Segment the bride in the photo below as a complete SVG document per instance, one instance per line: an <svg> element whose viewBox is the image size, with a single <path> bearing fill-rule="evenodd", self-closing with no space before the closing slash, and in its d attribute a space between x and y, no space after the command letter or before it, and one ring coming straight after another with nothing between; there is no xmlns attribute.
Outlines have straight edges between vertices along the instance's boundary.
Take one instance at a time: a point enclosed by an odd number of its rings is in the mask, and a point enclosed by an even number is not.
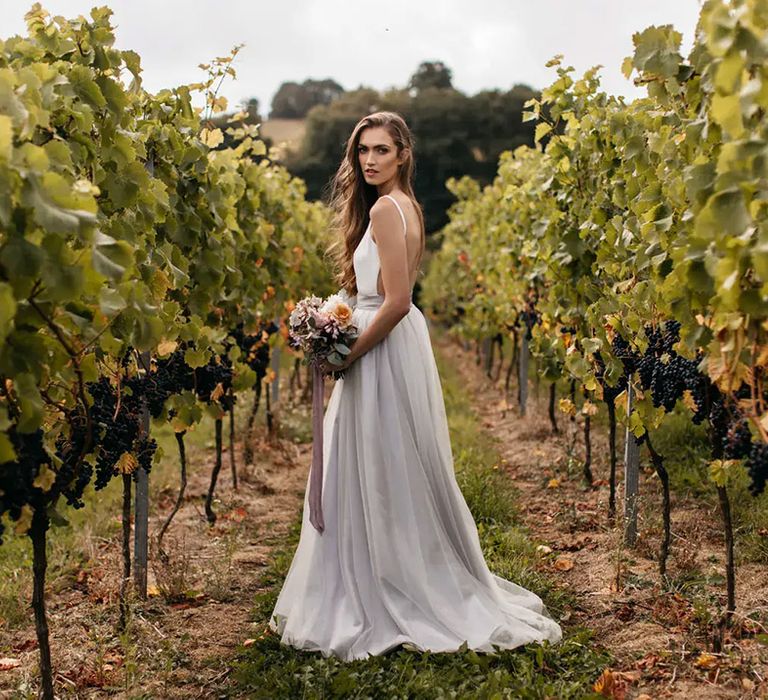
<svg viewBox="0 0 768 700"><path fill-rule="evenodd" d="M344 158L333 181L331 203L340 235L331 252L335 253L342 296L349 300L360 334L346 360L344 377L335 383L323 420L322 510L311 507L307 481L300 541L268 624L284 644L348 660L381 654L404 643L421 651L451 652L463 645L485 653L545 640L559 642L563 633L536 594L490 572L484 559L474 521L456 481L441 385L424 316L410 301L424 248L424 220L412 189L414 165L411 133L403 119L394 112L377 112L360 119L347 142ZM325 364L325 373L339 367Z"/></svg>

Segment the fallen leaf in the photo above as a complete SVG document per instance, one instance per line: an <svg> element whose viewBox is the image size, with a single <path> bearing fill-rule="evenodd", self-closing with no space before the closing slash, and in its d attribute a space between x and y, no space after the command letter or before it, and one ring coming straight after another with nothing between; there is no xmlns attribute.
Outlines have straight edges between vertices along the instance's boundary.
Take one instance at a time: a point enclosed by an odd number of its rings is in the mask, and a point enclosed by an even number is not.
<svg viewBox="0 0 768 700"><path fill-rule="evenodd" d="M11 658L5 657L7 658L0 658L0 671L5 671L13 669L21 666L21 662L19 659Z"/></svg>
<svg viewBox="0 0 768 700"><path fill-rule="evenodd" d="M626 688L610 669L604 669L600 676L594 683L593 688L597 693L614 700L623 700L626 694Z"/></svg>
<svg viewBox="0 0 768 700"><path fill-rule="evenodd" d="M249 647L256 643L256 639L252 638L251 638L244 640L243 645L245 647Z"/></svg>
<svg viewBox="0 0 768 700"><path fill-rule="evenodd" d="M702 652L698 657L694 663L696 667L708 670L716 667L719 662L718 657L708 653Z"/></svg>
<svg viewBox="0 0 768 700"><path fill-rule="evenodd" d="M571 570L574 566L574 562L570 558L562 557L558 557L554 563L555 569L561 571L566 571Z"/></svg>
<svg viewBox="0 0 768 700"><path fill-rule="evenodd" d="M555 476L548 481L547 488L555 488L559 487L560 483L559 478L558 480Z"/></svg>

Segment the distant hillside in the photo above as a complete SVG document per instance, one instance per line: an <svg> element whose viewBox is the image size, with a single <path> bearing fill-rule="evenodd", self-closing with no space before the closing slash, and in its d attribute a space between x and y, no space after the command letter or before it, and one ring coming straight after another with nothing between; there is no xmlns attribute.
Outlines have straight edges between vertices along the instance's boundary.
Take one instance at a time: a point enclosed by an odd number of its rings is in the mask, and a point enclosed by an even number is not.
<svg viewBox="0 0 768 700"><path fill-rule="evenodd" d="M289 150L297 151L304 136L305 130L305 119L279 119L269 119L262 122L259 132L263 136L272 139L273 143L278 147L282 145Z"/></svg>

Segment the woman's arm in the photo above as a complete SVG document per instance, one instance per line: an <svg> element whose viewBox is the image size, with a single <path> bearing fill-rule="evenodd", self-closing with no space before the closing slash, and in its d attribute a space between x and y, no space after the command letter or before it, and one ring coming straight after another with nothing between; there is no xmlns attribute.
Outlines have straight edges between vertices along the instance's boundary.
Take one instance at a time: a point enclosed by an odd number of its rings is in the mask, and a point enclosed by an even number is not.
<svg viewBox="0 0 768 700"><path fill-rule="evenodd" d="M345 363L349 365L385 338L410 309L410 286L406 242L401 219L394 203L386 197L381 197L372 207L370 213L372 228L376 233L376 243L380 262L382 282L385 293L385 299L368 326L355 341Z"/></svg>

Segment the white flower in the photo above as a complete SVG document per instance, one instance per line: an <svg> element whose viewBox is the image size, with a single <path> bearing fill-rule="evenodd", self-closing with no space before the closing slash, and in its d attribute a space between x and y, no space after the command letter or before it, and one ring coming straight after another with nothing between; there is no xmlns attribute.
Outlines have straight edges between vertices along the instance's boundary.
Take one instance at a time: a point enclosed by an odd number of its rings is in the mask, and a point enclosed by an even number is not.
<svg viewBox="0 0 768 700"><path fill-rule="evenodd" d="M331 313L334 308L340 303L344 303L344 301L339 294L332 294L325 301L320 308L320 312L325 314Z"/></svg>

